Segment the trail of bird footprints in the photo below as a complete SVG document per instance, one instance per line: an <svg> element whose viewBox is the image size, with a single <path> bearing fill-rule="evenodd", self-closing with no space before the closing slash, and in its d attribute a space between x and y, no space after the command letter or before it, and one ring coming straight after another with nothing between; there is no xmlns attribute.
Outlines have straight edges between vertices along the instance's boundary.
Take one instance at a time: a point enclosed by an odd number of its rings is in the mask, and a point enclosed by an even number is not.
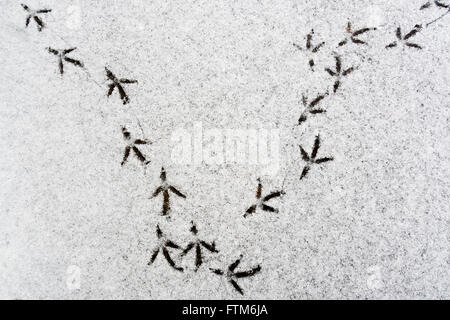
<svg viewBox="0 0 450 320"><path fill-rule="evenodd" d="M205 262L205 254L212 255L219 253L215 241L207 242L199 237L199 232L195 223L191 221L190 233L195 239L183 247L170 240L157 223L156 228L157 247L152 252L148 265L153 265L159 255L163 257L171 268L180 273L186 270L176 262L186 257L192 252L194 257L194 271L197 272ZM255 276L263 269L258 265L239 271L235 271L243 258L242 254L235 260L223 269L208 268L213 274L224 277L238 293L243 295L244 291L238 283L239 279ZM260 178L257 178L256 200L243 214L244 219L253 216L260 210L267 213L274 214L278 213L278 209L267 203L273 199L280 198L285 194L285 190L272 191L263 197L263 186ZM169 216L171 209L171 193L179 198L186 199L186 195L167 182L167 174L165 169L161 168L160 176L161 185L154 190L150 200L162 194L162 203L161 216ZM321 144L321 137L317 134L310 154L299 144L300 156L305 164L298 180L304 180L314 166L321 165L333 160L332 156L317 157ZM140 163L145 166L150 162L138 147L153 143L145 139L134 139L131 134L126 128L122 126L122 134L126 144L121 165L122 167L128 162L131 151ZM301 125L312 116L325 113L324 100L331 94L327 91L310 99L302 94L302 101L303 110L299 117L297 125ZM335 53L335 67L325 67L324 70L333 78L332 93L336 94L341 87L343 80L357 69L352 66L343 67L343 59ZM112 71L105 67L106 77L109 82L106 96L110 97L116 88L123 105L129 103L130 99L124 89L124 85L136 84L138 80L132 80L125 78L118 78ZM400 45L419 50L423 48L421 44L410 42L412 38L423 29L422 24L417 24L408 32L404 35L400 26L395 30L396 40L386 45L386 49L392 49ZM345 38L337 44L337 48L342 47L350 43L357 45L369 45L364 36L368 33L378 30L372 27L365 27L354 30L350 21L345 30ZM314 42L315 33L313 29L306 37L305 48L293 42L294 47L303 52L307 53L308 64L311 72L315 72L317 67L313 56L325 46L325 41ZM84 69L84 64L79 60L66 56L76 50L76 47L65 49L55 49L48 46L47 51L57 57L59 73L63 76L65 69L65 62ZM46 26L40 15L52 12L51 8L34 10L24 4L20 4L27 14L25 24L26 29L32 20L36 22L37 29L40 33ZM450 5L441 1L428 1L418 9L423 10L435 7L441 10L447 10L443 14L425 25L427 27L446 16L450 10ZM175 256L174 251L179 251Z"/></svg>

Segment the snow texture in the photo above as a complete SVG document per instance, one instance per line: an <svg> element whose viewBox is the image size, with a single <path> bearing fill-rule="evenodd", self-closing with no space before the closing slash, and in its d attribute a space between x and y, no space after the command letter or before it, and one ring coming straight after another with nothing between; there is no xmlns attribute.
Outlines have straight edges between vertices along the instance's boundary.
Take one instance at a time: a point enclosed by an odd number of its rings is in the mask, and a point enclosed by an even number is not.
<svg viewBox="0 0 450 320"><path fill-rule="evenodd" d="M400 1L374 0L258 0L88 1L24 0L29 12L18 1L0 0L0 61L2 81L0 88L1 159L0 164L0 299L351 299L450 298L449 213L450 20L449 1L404 0ZM246 136L269 132L270 163L236 163L227 152L233 149L223 137L232 130L245 139L247 148L237 153L249 162L256 153ZM218 253L202 248L203 261L196 271L194 249L183 256L180 252L197 237L190 230L194 221L200 239L215 244ZM167 183L177 188L186 198L170 193L170 211L161 216L164 193L151 197L160 184L161 167L167 172ZM171 267L161 252L149 266L153 250L165 240L157 238L157 224L164 235L182 248L167 250L181 272ZM252 276L236 279L243 296L231 285L225 269L243 254L236 273L259 267ZM262 184L262 198L274 190L284 193L265 202L279 212L264 211L261 205L244 218L247 209L257 203L258 178ZM117 86L108 98L109 84L105 66L117 77L138 81L122 85L130 101L124 104ZM150 143L136 145L149 163L143 165L132 149L127 161L121 166L126 145L145 138ZM48 48L59 50L74 48L67 56L81 62L82 66L63 60L63 75L58 68L59 52L51 53ZM342 62L340 84L335 91L336 57ZM321 141L314 163L311 154L317 135ZM182 160L178 148L190 150L192 156ZM308 107L313 99L324 94L316 106ZM132 135L129 141L123 137L122 126ZM211 160L204 154L217 145ZM40 32L35 15L45 24ZM214 274L211 269L225 270L225 275ZM333 158L320 164L317 158ZM300 179L305 166L311 169ZM35 13L42 8L52 12ZM312 44L307 48L308 33Z"/></svg>

